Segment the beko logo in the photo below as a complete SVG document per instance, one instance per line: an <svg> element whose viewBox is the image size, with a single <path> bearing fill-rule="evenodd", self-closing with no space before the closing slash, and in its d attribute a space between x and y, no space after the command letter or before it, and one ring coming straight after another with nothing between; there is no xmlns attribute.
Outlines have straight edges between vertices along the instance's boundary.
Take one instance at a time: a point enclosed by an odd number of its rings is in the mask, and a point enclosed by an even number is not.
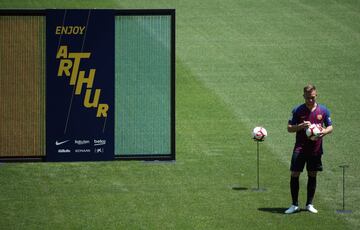
<svg viewBox="0 0 360 230"><path fill-rule="evenodd" d="M94 140L94 146L106 145L104 144L106 144L106 140Z"/></svg>

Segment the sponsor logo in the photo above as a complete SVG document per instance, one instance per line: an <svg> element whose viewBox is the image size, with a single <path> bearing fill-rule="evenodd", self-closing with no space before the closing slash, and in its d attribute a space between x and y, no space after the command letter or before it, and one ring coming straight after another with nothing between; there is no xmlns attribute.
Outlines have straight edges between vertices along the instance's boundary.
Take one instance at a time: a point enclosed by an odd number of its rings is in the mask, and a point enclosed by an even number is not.
<svg viewBox="0 0 360 230"><path fill-rule="evenodd" d="M85 145L90 143L90 141L88 140L75 140L75 144L80 145Z"/></svg>
<svg viewBox="0 0 360 230"><path fill-rule="evenodd" d="M62 142L56 141L55 144L57 146L58 146L66 143L70 141L68 140L64 140L66 141L60 141Z"/></svg>
<svg viewBox="0 0 360 230"><path fill-rule="evenodd" d="M106 140L94 140L94 146L98 146L105 145L106 144Z"/></svg>
<svg viewBox="0 0 360 230"><path fill-rule="evenodd" d="M58 149L58 153L71 153L71 150L69 149Z"/></svg>
<svg viewBox="0 0 360 230"><path fill-rule="evenodd" d="M92 151L89 149L76 149L75 152L78 153L89 153Z"/></svg>
<svg viewBox="0 0 360 230"><path fill-rule="evenodd" d="M95 148L94 151L94 153L104 153L104 148Z"/></svg>

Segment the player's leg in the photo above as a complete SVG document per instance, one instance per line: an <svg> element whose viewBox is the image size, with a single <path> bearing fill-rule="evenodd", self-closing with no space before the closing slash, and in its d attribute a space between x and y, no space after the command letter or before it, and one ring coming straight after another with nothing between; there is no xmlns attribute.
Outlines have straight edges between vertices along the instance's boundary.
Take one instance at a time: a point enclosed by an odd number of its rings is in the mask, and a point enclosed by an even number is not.
<svg viewBox="0 0 360 230"><path fill-rule="evenodd" d="M290 214L295 212L300 211L300 209L298 203L299 183L299 179L300 175L303 170L305 164L305 160L303 154L295 153L293 153L291 161L291 166L290 168L291 172L290 185L290 189L292 200L292 204L289 209L288 208L285 212L286 214Z"/></svg>
<svg viewBox="0 0 360 230"><path fill-rule="evenodd" d="M307 190L307 198L306 205L312 204L316 189L317 180L317 171L308 171L308 175Z"/></svg>
<svg viewBox="0 0 360 230"><path fill-rule="evenodd" d="M318 171L322 171L322 168L321 155L319 156L314 156L310 157L307 163L308 178L307 189L307 194L306 209L313 213L317 213L318 211L314 208L313 203L313 199L315 194L317 182L317 173Z"/></svg>
<svg viewBox="0 0 360 230"><path fill-rule="evenodd" d="M299 181L300 173L302 172L296 171L292 171L291 173L290 184L290 188L292 200L292 205L297 206L298 206L298 201L299 185Z"/></svg>

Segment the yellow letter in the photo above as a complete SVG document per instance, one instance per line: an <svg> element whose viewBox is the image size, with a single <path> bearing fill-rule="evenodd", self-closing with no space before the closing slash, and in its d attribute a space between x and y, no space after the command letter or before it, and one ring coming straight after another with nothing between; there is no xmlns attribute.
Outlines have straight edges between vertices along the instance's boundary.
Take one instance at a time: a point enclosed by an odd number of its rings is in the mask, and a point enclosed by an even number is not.
<svg viewBox="0 0 360 230"><path fill-rule="evenodd" d="M72 66L72 60L68 59L61 59L60 62L57 76L61 77L64 71L66 76L70 76L70 70Z"/></svg>
<svg viewBox="0 0 360 230"><path fill-rule="evenodd" d="M85 87L90 88L92 88L93 83L96 70L97 69L91 69L89 75L89 77L87 78L84 77L85 73L85 71L80 71L79 73L79 77L76 85L76 89L75 93L76 95L80 95L81 94L82 86L85 82L87 86Z"/></svg>
<svg viewBox="0 0 360 230"><path fill-rule="evenodd" d="M61 28L61 26L57 26L56 29L56 30L55 34L60 35L61 33L60 34Z"/></svg>
<svg viewBox="0 0 360 230"><path fill-rule="evenodd" d="M56 59L63 58L67 58L67 52L68 54L67 50L67 46L60 46L60 47L57 53L56 58Z"/></svg>
<svg viewBox="0 0 360 230"><path fill-rule="evenodd" d="M81 58L89 58L91 54L90 52L86 53L87 52L79 53L73 53L73 52L68 54L69 58L75 58L73 67L70 81L70 85L75 85L79 69Z"/></svg>
<svg viewBox="0 0 360 230"><path fill-rule="evenodd" d="M98 105L100 95L101 91L101 89L97 89L95 90L95 94L94 98L92 102L90 102L90 98L91 90L93 89L87 89L86 92L84 100L84 105L86 108L97 107Z"/></svg>
<svg viewBox="0 0 360 230"><path fill-rule="evenodd" d="M67 34L67 27L66 26L62 26L61 34L62 33L63 34Z"/></svg>
<svg viewBox="0 0 360 230"><path fill-rule="evenodd" d="M104 117L107 117L107 112L109 108L108 104L99 104L96 117L102 117L100 116Z"/></svg>
<svg viewBox="0 0 360 230"><path fill-rule="evenodd" d="M74 25L72 34L76 35L77 34L79 33L79 27L77 26L75 26Z"/></svg>
<svg viewBox="0 0 360 230"><path fill-rule="evenodd" d="M83 34L85 27L86 26L82 26L81 28L80 26L80 34Z"/></svg>

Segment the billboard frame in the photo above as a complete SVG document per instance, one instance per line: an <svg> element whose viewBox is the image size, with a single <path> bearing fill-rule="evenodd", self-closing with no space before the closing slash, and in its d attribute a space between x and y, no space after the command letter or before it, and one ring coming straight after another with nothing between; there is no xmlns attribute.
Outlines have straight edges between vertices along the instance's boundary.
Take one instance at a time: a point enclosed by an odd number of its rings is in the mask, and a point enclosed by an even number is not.
<svg viewBox="0 0 360 230"><path fill-rule="evenodd" d="M176 126L175 121L176 115L175 111L176 103L176 93L175 95L176 87L176 41L175 43L176 36L176 32L175 9L125 9L123 10L115 10L115 16L155 16L159 15L164 16L170 16L171 18L170 53L170 89L170 124L170 154L148 154L148 153L132 155L127 155L115 156L115 159L126 160L137 160L152 161L156 160L161 161L176 161Z"/></svg>
<svg viewBox="0 0 360 230"><path fill-rule="evenodd" d="M175 125L176 115L175 111L176 103L176 40L176 32L175 9L108 9L110 10L114 10L115 16L154 16L159 15L170 16L171 18L170 52L170 124L170 154L151 154L147 153L132 155L126 155L116 156L114 151L114 160L132 160L155 161L176 161L176 123ZM0 16L47 16L47 9L0 9ZM0 162L10 162L45 161L46 157L46 151L44 156L17 156L11 157L8 156L0 157Z"/></svg>

